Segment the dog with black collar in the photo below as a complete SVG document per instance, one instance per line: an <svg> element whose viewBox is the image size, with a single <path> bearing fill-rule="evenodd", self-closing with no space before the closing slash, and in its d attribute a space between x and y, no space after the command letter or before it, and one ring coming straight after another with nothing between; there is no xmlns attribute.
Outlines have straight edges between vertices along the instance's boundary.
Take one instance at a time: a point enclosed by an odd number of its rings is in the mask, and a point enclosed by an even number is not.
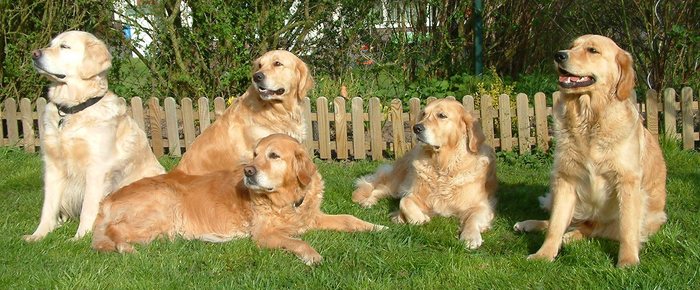
<svg viewBox="0 0 700 290"><path fill-rule="evenodd" d="M44 164L44 198L39 225L33 234L24 236L24 241L39 241L69 218L80 219L74 239L79 239L92 230L101 200L112 192L139 179L164 173L164 169L152 152L145 133L127 113L124 101L108 90L107 72L111 65L111 56L105 43L89 33L80 31L69 31L60 34L53 39L48 47L35 50L31 53L35 69L51 81L47 95L49 101L40 120L42 128L41 145Z"/></svg>

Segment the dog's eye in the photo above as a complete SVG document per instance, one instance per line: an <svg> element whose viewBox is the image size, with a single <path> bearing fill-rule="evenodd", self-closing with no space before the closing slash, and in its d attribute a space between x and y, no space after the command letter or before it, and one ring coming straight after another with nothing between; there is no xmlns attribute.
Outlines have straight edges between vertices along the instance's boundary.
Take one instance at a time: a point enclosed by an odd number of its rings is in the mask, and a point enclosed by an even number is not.
<svg viewBox="0 0 700 290"><path fill-rule="evenodd" d="M277 159L281 157L277 154L278 153L273 152L271 152L268 154L268 158L273 159Z"/></svg>
<svg viewBox="0 0 700 290"><path fill-rule="evenodd" d="M447 117L448 116L443 113L439 113L438 112L437 117L441 119L446 119Z"/></svg>
<svg viewBox="0 0 700 290"><path fill-rule="evenodd" d="M254 152L253 155L254 158L258 156L257 152Z"/></svg>
<svg viewBox="0 0 700 290"><path fill-rule="evenodd" d="M282 63L278 61L275 61L274 64L274 66L282 66Z"/></svg>
<svg viewBox="0 0 700 290"><path fill-rule="evenodd" d="M587 50L588 52L593 54L597 54L599 53L595 48L591 47L587 48Z"/></svg>
<svg viewBox="0 0 700 290"><path fill-rule="evenodd" d="M70 47L68 45L64 44L60 44L60 48L63 49L70 49Z"/></svg>

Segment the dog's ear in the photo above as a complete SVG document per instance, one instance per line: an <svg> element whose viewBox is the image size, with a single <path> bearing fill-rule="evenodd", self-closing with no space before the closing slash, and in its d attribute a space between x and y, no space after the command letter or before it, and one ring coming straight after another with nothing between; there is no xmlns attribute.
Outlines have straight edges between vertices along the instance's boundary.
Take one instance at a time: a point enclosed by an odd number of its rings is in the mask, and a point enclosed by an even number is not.
<svg viewBox="0 0 700 290"><path fill-rule="evenodd" d="M298 75L299 81L297 85L297 97L300 99L306 97L309 91L313 86L314 82L308 67L301 59L297 59L296 64L296 70Z"/></svg>
<svg viewBox="0 0 700 290"><path fill-rule="evenodd" d="M468 143L467 141L468 150L474 153L478 152L480 147L485 141L485 137L483 133L482 128L478 119L465 109L463 113L462 119L465 124L467 133Z"/></svg>
<svg viewBox="0 0 700 290"><path fill-rule="evenodd" d="M80 72L80 77L83 79L89 79L104 72L112 66L112 57L104 42L98 39L93 40L88 40L86 43L83 60L82 70Z"/></svg>
<svg viewBox="0 0 700 290"><path fill-rule="evenodd" d="M316 166L310 158L308 154L301 145L295 152L295 169L299 183L303 186L308 185L311 181L313 177L316 172Z"/></svg>
<svg viewBox="0 0 700 290"><path fill-rule="evenodd" d="M620 50L616 56L616 61L619 67L620 71L620 78L617 85L616 90L616 95L619 100L625 100L632 96L635 84L635 74L633 66L633 61L631 56L627 51Z"/></svg>

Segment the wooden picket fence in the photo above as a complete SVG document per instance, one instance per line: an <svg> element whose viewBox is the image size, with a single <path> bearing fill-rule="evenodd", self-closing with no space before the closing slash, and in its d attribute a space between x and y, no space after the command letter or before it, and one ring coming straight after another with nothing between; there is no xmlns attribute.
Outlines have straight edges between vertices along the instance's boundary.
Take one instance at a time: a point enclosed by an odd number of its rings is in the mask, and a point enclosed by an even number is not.
<svg viewBox="0 0 700 290"><path fill-rule="evenodd" d="M315 102L315 113L308 98L303 101L304 115L307 125L307 138L304 143L310 152L325 160L334 159L341 160L370 158L374 160L400 156L410 149L415 143L411 128L415 123L422 105L436 99L431 96L423 102L416 98L410 100L405 111L403 102L395 98L388 104L381 104L379 99L374 97L367 100L357 97L348 100L339 96L330 102L326 97L320 97ZM547 150L551 144L551 108L546 105L546 94L539 92L531 98L524 94L516 95L515 109L511 108L511 96L502 95L497 98L486 96L480 97L480 106L475 108L473 96L464 96L461 101L465 108L476 111L480 116L487 143L502 151L518 151L521 155L535 148ZM167 154L179 157L192 143L198 134L204 130L224 112L227 104L223 98L215 98L212 105L208 98L199 98L195 107L191 99L185 98L178 105L173 98L166 98L162 104L155 98L149 99L145 107L142 98L135 97L130 100L129 112L141 128L146 131L155 155L160 156ZM680 139L684 149L700 149L698 101L690 87L682 89L679 97L674 89L665 89L661 95L652 89L648 91L644 102L637 105L645 120L645 124L654 135L664 134L667 138ZM2 122L0 146L18 146L29 152L35 152L40 146L39 138L42 134L40 119L47 101L42 98L33 103L27 98L20 99L18 107L16 99L8 98L2 104L0 115ZM558 92L552 95L554 102L559 96ZM503 105L493 106L492 99Z"/></svg>

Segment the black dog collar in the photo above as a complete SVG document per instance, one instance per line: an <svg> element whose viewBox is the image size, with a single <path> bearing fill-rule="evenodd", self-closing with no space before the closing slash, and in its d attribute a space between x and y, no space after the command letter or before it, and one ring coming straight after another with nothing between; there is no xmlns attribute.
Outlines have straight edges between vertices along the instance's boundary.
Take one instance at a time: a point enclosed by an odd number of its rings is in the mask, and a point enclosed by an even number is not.
<svg viewBox="0 0 700 290"><path fill-rule="evenodd" d="M54 103L57 107L59 111L59 113L63 113L62 117L63 116L77 113L93 105L101 100L104 96L103 94L102 96L100 96L94 97L89 99L84 102L74 106L67 106L56 103Z"/></svg>

